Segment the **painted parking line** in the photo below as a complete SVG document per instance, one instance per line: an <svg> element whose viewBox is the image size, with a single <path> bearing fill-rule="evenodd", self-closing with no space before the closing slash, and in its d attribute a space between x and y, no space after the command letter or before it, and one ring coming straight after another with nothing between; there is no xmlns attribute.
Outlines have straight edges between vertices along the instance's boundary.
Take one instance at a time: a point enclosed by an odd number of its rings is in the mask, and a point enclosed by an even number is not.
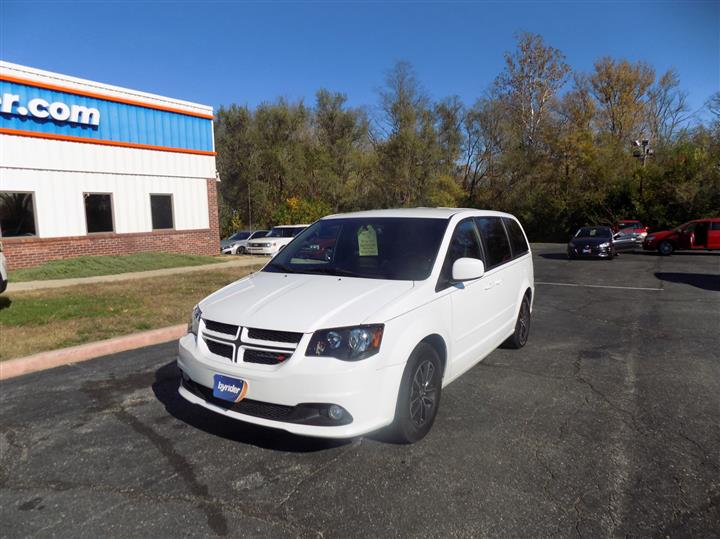
<svg viewBox="0 0 720 539"><path fill-rule="evenodd" d="M535 284L544 285L556 286L579 287L610 289L630 290L653 291L661 291L664 289L662 288L630 287L622 286L600 285L567 283L545 282L535 281Z"/></svg>

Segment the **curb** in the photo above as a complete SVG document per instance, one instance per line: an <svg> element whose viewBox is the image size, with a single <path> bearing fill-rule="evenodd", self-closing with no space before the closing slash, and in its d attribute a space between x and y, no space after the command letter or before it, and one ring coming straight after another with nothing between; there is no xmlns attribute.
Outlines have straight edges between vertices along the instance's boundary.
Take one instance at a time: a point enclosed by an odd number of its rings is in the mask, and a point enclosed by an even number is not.
<svg viewBox="0 0 720 539"><path fill-rule="evenodd" d="M31 373L52 368L59 366L78 363L106 355L171 341L179 338L187 332L187 324L182 324L168 327L105 340L36 354L0 362L0 381Z"/></svg>

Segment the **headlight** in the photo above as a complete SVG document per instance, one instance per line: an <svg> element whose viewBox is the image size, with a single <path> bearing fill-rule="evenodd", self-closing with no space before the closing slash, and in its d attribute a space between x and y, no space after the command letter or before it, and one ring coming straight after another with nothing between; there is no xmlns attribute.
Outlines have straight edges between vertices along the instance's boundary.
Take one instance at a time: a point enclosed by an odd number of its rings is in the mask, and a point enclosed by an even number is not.
<svg viewBox="0 0 720 539"><path fill-rule="evenodd" d="M202 312L198 305L193 308L188 325L188 333L191 333L197 336L198 335L199 323L202 316Z"/></svg>
<svg viewBox="0 0 720 539"><path fill-rule="evenodd" d="M605 243L601 243L598 247L601 249L605 249L610 247L610 242L603 242Z"/></svg>
<svg viewBox="0 0 720 539"><path fill-rule="evenodd" d="M306 354L308 356L317 356L332 357L343 360L352 361L364 359L378 353L382 340L384 325L370 325L356 327L327 329L315 332L310 341Z"/></svg>

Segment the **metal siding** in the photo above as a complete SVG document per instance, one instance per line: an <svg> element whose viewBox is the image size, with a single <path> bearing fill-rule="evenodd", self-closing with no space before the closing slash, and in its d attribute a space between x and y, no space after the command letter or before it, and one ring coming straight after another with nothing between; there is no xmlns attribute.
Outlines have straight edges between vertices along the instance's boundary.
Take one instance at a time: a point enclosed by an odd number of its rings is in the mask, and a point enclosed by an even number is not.
<svg viewBox="0 0 720 539"><path fill-rule="evenodd" d="M175 228L181 230L209 228L206 180L162 177L136 177L107 174L103 175L88 173L0 169L0 190L34 192L38 234L42 237L55 237L85 235L86 231L83 200L83 192L112 192L115 231L119 233L148 232L152 230L149 197L151 193L165 193L173 195L173 205Z"/></svg>
<svg viewBox="0 0 720 539"><path fill-rule="evenodd" d="M32 98L42 98L50 103L60 101L69 105L78 105L97 109L100 113L100 121L98 127L83 126L66 122L58 122L48 119L39 119L28 116L23 117L12 114L0 114L0 127L41 133L81 137L91 139L134 143L211 152L213 147L212 132L212 120L132 105L29 86L7 81L0 81L0 93L19 94L21 102L17 105L26 106ZM192 133L199 133L196 138Z"/></svg>
<svg viewBox="0 0 720 539"><path fill-rule="evenodd" d="M209 156L105 146L72 142L47 140L7 135L0 135L0 167L15 168L61 170L140 175L176 176L187 178L216 178L215 157Z"/></svg>

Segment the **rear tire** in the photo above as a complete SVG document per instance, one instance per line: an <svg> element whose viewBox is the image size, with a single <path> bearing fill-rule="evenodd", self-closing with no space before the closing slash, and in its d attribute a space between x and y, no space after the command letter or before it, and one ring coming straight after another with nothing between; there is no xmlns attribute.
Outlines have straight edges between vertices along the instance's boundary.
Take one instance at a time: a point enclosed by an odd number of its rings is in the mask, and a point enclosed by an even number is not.
<svg viewBox="0 0 720 539"><path fill-rule="evenodd" d="M523 299L517 319L514 333L505 341L505 345L509 348L515 349L519 349L525 346L529 337L531 322L530 301L527 295Z"/></svg>
<svg viewBox="0 0 720 539"><path fill-rule="evenodd" d="M436 350L427 343L420 343L411 354L406 365L402 378L396 406L394 422L392 426L392 438L397 442L407 444L415 443L425 437L432 427L439 407L442 387L442 363Z"/></svg>
<svg viewBox="0 0 720 539"><path fill-rule="evenodd" d="M662 241L658 246L658 251L661 255L666 256L671 255L674 250L674 245L668 241Z"/></svg>

